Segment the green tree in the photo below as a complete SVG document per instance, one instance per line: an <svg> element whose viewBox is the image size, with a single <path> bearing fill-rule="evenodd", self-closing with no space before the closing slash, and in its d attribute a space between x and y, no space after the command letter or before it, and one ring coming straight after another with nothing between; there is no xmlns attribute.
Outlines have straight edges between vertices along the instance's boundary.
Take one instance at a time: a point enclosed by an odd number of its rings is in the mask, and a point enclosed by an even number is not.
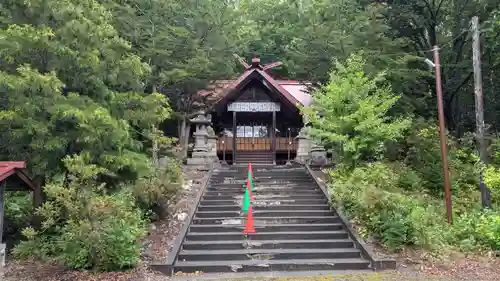
<svg viewBox="0 0 500 281"><path fill-rule="evenodd" d="M150 136L151 126L156 126L171 115L167 98L158 94L144 94L145 81L152 69L132 52L130 44L118 35L111 22L112 14L96 1L47 0L43 1L10 1L3 4L0 20L0 69L1 73L0 92L0 137L1 141L0 158L9 159L27 160L34 175L52 175L67 171L61 161L67 155L90 154L89 163L102 167L101 179L109 183L135 179L147 170L148 157L145 153L152 140Z"/></svg>
<svg viewBox="0 0 500 281"><path fill-rule="evenodd" d="M336 150L336 154L339 158L339 163L345 164L347 168L354 168L362 161L376 160L383 156L385 142L401 138L404 130L408 128L411 122L409 118L403 117L394 118L389 116L388 112L400 97L392 93L390 86L384 80L384 75L383 71L374 76L365 75L364 69L366 62L360 55L351 55L344 64L338 63L336 69L331 72L329 82L320 89L313 93L313 106L302 108L311 126L310 135L324 144Z"/></svg>
<svg viewBox="0 0 500 281"><path fill-rule="evenodd" d="M235 41L235 27L239 23L235 8L234 1L226 0L189 1L135 0L119 1L109 0L104 2L108 6L115 16L114 23L121 35L132 43L132 50L151 65L152 71L148 78L147 86L148 90L157 90L165 94L171 102L174 110L174 115L178 121L178 134L180 143L186 153L189 128L188 120L193 112L203 107L207 101L202 99L197 93L213 80L229 78L234 75L234 61L232 57Z"/></svg>

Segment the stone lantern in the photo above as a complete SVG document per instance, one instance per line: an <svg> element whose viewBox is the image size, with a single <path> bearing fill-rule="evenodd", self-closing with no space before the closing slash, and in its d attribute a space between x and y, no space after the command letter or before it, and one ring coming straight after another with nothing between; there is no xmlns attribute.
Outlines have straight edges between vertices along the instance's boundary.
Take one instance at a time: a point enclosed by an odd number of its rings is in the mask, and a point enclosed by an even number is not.
<svg viewBox="0 0 500 281"><path fill-rule="evenodd" d="M210 163L208 156L208 148L207 144L208 140L208 134L207 127L211 122L211 120L205 116L205 112L201 111L196 114L194 118L190 119L190 123L195 125L195 132L193 133L194 139L194 145L193 150L192 157L187 160L187 163L191 165L201 165Z"/></svg>

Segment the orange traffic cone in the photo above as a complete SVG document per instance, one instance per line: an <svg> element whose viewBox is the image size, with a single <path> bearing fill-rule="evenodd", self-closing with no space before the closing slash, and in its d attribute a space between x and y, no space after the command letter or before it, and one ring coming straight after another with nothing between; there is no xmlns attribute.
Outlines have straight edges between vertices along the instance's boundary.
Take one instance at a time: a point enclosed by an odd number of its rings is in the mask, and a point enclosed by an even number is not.
<svg viewBox="0 0 500 281"><path fill-rule="evenodd" d="M251 234L256 232L254 226L254 222L252 209L252 205L250 204L247 215L245 229L244 227L243 234Z"/></svg>
<svg viewBox="0 0 500 281"><path fill-rule="evenodd" d="M251 161L250 163L249 161L248 170L251 175L252 179L254 179L252 167Z"/></svg>

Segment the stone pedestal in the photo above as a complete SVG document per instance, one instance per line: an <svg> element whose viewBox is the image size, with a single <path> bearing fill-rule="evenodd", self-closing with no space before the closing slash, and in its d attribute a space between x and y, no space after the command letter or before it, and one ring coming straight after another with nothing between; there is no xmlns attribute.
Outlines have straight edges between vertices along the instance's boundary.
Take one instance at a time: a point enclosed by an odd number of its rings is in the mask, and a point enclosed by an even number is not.
<svg viewBox="0 0 500 281"><path fill-rule="evenodd" d="M208 138L207 145L208 153L207 151L207 156L214 161L218 161L217 150L217 143L218 137L214 135L209 135Z"/></svg>
<svg viewBox="0 0 500 281"><path fill-rule="evenodd" d="M298 163L303 164L307 163L310 157L311 141L308 135L307 134L307 128L302 128L300 131L298 137L297 135L298 147L297 152L295 160Z"/></svg>
<svg viewBox="0 0 500 281"><path fill-rule="evenodd" d="M211 162L209 158L208 151L207 141L208 139L208 135L206 131L197 131L193 134L195 141L195 142L192 155L187 161L188 164L193 165L198 165L207 164Z"/></svg>
<svg viewBox="0 0 500 281"><path fill-rule="evenodd" d="M310 159L309 161L311 165L324 165L328 164L327 153L327 152L324 147L315 143L311 146L310 153Z"/></svg>
<svg viewBox="0 0 500 281"><path fill-rule="evenodd" d="M4 244L0 243L0 268L3 268L5 265L6 247L6 244ZM1 271L0 273L1 275Z"/></svg>

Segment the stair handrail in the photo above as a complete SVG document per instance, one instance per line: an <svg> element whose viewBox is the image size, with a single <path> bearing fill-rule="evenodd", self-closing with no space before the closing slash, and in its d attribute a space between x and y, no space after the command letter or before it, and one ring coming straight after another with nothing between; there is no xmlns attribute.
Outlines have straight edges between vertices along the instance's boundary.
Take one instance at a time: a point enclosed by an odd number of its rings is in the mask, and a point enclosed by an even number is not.
<svg viewBox="0 0 500 281"><path fill-rule="evenodd" d="M320 182L314 174L309 164L303 165L305 166L308 173L311 177L317 186L321 189L323 193L327 198L329 204L332 209L334 209L340 220L343 225L356 246L361 252L370 262L371 268L375 271L387 270L391 270L396 269L396 263L395 259L379 257L365 242L358 234L353 227L348 218L344 215L342 211L332 206L331 197L324 183Z"/></svg>

